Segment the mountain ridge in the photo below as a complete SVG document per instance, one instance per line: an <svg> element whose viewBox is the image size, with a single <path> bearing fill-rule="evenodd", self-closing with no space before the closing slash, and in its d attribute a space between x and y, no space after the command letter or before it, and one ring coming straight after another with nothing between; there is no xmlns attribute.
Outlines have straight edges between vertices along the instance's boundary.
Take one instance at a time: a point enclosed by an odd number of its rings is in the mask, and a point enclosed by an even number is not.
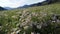
<svg viewBox="0 0 60 34"><path fill-rule="evenodd" d="M4 8L0 6L0 11L6 10L8 10Z"/></svg>
<svg viewBox="0 0 60 34"><path fill-rule="evenodd" d="M58 2L60 2L60 0L47 0L45 1L36 3L28 5L25 5L21 7L17 7L20 8L27 8L37 6L39 6L51 4Z"/></svg>

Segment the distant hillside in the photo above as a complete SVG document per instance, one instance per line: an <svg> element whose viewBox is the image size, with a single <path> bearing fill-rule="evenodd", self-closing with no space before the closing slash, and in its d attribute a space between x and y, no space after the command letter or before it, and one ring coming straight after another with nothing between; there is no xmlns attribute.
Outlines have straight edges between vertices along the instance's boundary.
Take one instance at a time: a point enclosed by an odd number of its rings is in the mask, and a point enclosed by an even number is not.
<svg viewBox="0 0 60 34"><path fill-rule="evenodd" d="M38 3L28 5L24 5L24 6L18 8L25 8L37 6L41 6L42 4L42 2L38 2Z"/></svg>
<svg viewBox="0 0 60 34"><path fill-rule="evenodd" d="M18 8L26 8L30 7L39 6L51 4L58 2L60 2L60 0L45 0L47 1L40 2L33 4L29 5L25 5L21 7Z"/></svg>
<svg viewBox="0 0 60 34"><path fill-rule="evenodd" d="M8 7L4 7L4 8L9 10L13 8Z"/></svg>
<svg viewBox="0 0 60 34"><path fill-rule="evenodd" d="M60 2L60 0L45 0L49 3L53 3Z"/></svg>
<svg viewBox="0 0 60 34"><path fill-rule="evenodd" d="M2 7L0 7L0 11L4 10L8 10Z"/></svg>

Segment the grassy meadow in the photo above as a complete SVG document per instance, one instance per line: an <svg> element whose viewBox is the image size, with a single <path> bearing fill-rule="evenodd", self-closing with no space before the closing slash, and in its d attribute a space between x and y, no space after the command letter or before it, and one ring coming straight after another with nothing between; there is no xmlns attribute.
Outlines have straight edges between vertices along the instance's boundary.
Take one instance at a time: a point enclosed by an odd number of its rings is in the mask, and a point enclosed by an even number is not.
<svg viewBox="0 0 60 34"><path fill-rule="evenodd" d="M44 5L44 6L35 6L35 7L24 8L24 9L5 10L5 11L0 11L0 34L16 34L16 33L23 34L24 32L26 32L26 34L31 34L32 30L33 32L35 31L34 28L31 26L32 24L36 24L36 26L38 26L37 28L37 32L40 32L41 34L60 34L60 3L54 3L54 4ZM38 31L38 28L40 31ZM58 18L56 16L58 16ZM37 25L38 23L39 25ZM39 26L39 25L41 25ZM40 28L39 28L40 27ZM32 29L33 29L33 30ZM18 31L18 32L17 32Z"/></svg>

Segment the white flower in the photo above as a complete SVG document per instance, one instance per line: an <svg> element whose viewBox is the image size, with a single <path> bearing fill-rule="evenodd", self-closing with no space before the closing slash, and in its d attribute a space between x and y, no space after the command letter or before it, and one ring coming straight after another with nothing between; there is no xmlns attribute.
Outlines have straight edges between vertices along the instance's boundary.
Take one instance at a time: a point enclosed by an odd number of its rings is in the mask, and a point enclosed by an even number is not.
<svg viewBox="0 0 60 34"><path fill-rule="evenodd" d="M25 26L24 29L26 29L30 26Z"/></svg>
<svg viewBox="0 0 60 34"><path fill-rule="evenodd" d="M18 17L14 15L13 17L12 15L12 18L16 18Z"/></svg>
<svg viewBox="0 0 60 34"><path fill-rule="evenodd" d="M9 16L6 14L4 14L4 16Z"/></svg>

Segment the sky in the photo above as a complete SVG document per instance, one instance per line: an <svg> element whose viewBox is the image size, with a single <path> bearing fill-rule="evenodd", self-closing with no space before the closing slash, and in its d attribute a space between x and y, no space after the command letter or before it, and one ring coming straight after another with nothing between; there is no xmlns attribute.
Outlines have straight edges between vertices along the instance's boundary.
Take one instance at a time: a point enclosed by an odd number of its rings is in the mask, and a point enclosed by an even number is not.
<svg viewBox="0 0 60 34"><path fill-rule="evenodd" d="M0 0L0 6L4 7L8 7L15 8L20 6L27 5L35 3L45 1L43 0Z"/></svg>

